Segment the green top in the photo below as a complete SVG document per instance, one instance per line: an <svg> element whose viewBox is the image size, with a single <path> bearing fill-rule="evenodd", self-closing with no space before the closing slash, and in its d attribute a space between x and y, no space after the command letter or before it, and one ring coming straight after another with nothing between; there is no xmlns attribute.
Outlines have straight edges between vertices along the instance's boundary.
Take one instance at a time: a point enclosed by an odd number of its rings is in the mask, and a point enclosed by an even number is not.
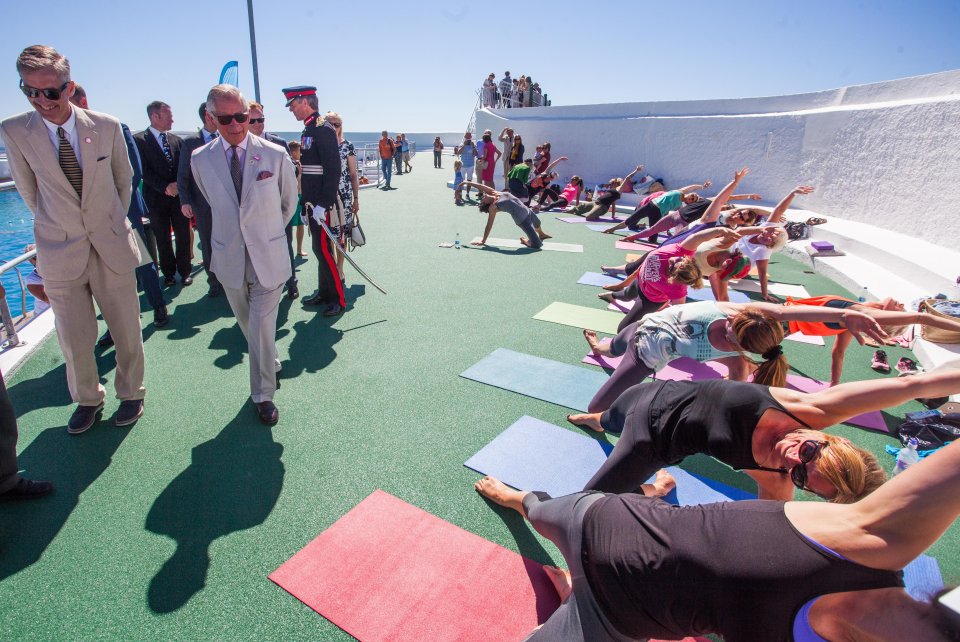
<svg viewBox="0 0 960 642"><path fill-rule="evenodd" d="M528 180L531 169L532 168L524 163L519 163L508 173L508 178L514 178L519 180L525 184Z"/></svg>

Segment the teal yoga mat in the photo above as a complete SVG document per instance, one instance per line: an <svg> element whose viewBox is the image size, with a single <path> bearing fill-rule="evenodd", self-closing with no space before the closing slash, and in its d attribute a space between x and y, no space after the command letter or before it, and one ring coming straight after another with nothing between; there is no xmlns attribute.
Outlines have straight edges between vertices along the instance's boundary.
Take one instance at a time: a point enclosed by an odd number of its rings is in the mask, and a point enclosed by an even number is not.
<svg viewBox="0 0 960 642"><path fill-rule="evenodd" d="M476 381L569 408L585 412L591 399L608 378L604 373L506 349L500 348L463 372L460 376Z"/></svg>

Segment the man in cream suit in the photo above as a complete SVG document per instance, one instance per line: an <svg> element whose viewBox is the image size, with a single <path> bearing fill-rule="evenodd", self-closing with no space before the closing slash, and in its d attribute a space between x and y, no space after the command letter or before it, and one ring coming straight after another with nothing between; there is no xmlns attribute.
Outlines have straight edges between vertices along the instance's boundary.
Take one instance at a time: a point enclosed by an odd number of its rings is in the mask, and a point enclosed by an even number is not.
<svg viewBox="0 0 960 642"><path fill-rule="evenodd" d="M6 145L11 172L21 195L34 214L38 267L56 319L57 336L66 362L67 383L72 399L78 405L68 423L68 433L79 434L92 427L104 404L105 390L100 384L93 350L98 334L95 300L115 341L117 362L115 378L116 393L121 402L114 421L118 427L133 424L143 414L144 359L135 273L140 261L139 249L126 215L131 196L132 172L120 123L113 117L73 106L68 101L74 90L68 60L49 46L36 45L24 49L16 61L22 89L35 111L14 116L0 123L0 130Z"/></svg>
<svg viewBox="0 0 960 642"><path fill-rule="evenodd" d="M207 98L207 109L217 120L220 137L194 151L190 162L193 175L212 212L211 269L217 276L248 342L250 367L251 396L261 421L268 425L276 424L280 416L272 398L277 388L276 374L280 366L275 341L277 315L283 285L291 275L285 229L294 214L298 199L297 183L292 162L284 149L249 133L249 105L236 87L221 84L211 88Z"/></svg>

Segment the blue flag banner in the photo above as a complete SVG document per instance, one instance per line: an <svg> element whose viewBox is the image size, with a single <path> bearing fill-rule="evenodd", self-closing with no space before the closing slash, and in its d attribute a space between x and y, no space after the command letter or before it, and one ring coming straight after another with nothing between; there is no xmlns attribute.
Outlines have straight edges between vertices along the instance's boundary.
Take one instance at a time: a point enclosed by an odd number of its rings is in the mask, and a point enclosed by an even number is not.
<svg viewBox="0 0 960 642"><path fill-rule="evenodd" d="M220 74L219 84L229 84L234 86L238 86L238 61L229 61L224 66Z"/></svg>

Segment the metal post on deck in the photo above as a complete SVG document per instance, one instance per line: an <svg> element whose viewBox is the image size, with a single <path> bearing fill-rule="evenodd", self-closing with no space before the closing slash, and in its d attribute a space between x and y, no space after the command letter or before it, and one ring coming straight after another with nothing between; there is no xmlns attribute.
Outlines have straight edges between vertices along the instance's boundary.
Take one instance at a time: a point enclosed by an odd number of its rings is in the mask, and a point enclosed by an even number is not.
<svg viewBox="0 0 960 642"><path fill-rule="evenodd" d="M253 0L247 0L249 28L252 56L252 63L255 99L257 103L261 103L260 94L258 68L258 64L256 47L253 8Z"/></svg>

